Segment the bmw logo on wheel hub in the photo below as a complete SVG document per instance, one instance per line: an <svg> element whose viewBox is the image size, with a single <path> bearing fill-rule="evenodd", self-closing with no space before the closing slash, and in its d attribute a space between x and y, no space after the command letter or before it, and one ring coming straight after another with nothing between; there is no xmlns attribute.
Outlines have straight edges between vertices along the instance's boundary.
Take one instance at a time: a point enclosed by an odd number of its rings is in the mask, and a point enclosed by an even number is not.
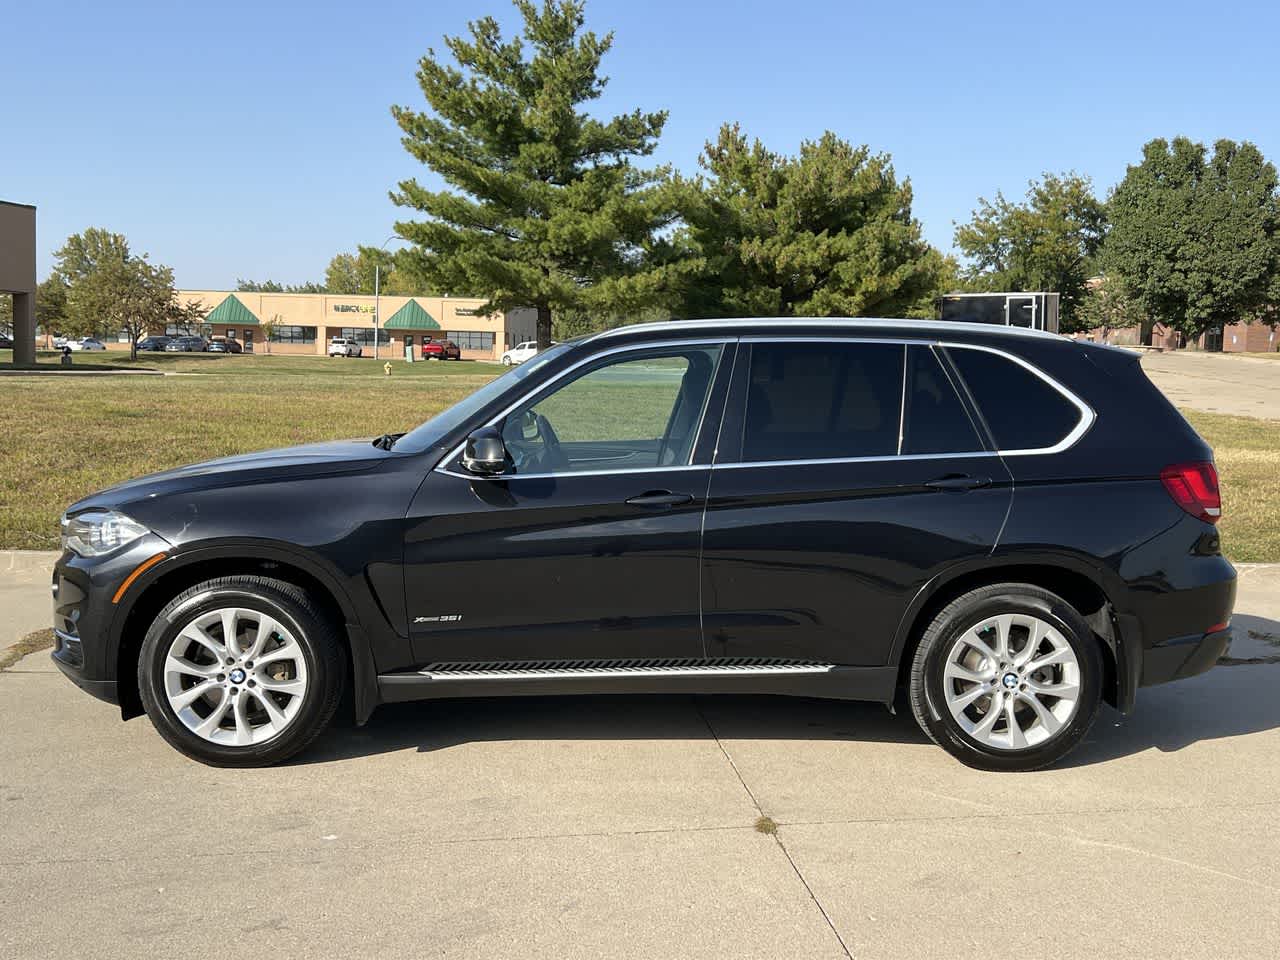
<svg viewBox="0 0 1280 960"><path fill-rule="evenodd" d="M229 677L230 681L235 684L242 684L246 678L246 672L242 669L237 667L230 672Z"/></svg>

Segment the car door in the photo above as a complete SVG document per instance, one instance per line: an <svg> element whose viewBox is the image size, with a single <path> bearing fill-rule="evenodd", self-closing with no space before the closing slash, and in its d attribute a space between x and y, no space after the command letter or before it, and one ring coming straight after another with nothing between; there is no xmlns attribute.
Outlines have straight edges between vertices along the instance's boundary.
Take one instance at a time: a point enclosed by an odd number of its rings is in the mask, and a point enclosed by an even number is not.
<svg viewBox="0 0 1280 960"><path fill-rule="evenodd" d="M743 340L708 494L702 568L706 649L711 657L777 658L861 666L884 665L902 613L920 588L944 567L989 554L1007 513L1012 492L1010 475L977 426L944 355L925 342Z"/></svg>
<svg viewBox="0 0 1280 960"><path fill-rule="evenodd" d="M414 656L423 664L452 662L678 660L701 658L698 553L710 458L727 388L733 341L720 339L625 348L582 362L519 401L490 423L502 433L512 466L502 475L487 478L467 472L456 449L425 479L410 508L405 536L405 581Z"/></svg>

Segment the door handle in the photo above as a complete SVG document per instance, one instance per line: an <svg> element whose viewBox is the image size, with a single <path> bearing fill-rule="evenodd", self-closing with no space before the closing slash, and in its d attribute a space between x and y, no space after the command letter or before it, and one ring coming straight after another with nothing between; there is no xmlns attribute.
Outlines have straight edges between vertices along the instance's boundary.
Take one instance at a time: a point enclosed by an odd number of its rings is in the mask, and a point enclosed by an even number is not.
<svg viewBox="0 0 1280 960"><path fill-rule="evenodd" d="M962 492L968 490L989 486L992 481L987 477L978 477L952 474L924 482L926 487L937 490Z"/></svg>
<svg viewBox="0 0 1280 960"><path fill-rule="evenodd" d="M691 494L675 493L665 490L647 491L643 494L629 498L625 502L629 505L645 507L674 507L692 502L694 498Z"/></svg>

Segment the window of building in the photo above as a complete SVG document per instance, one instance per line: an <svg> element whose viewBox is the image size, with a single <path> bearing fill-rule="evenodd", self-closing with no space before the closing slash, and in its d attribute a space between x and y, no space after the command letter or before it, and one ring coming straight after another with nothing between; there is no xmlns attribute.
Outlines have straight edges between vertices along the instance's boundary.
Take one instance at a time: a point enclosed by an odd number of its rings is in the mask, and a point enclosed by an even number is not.
<svg viewBox="0 0 1280 960"><path fill-rule="evenodd" d="M894 455L898 452L905 347L897 344L854 343L760 342L752 344L744 423L742 460L746 462L829 459Z"/></svg>
<svg viewBox="0 0 1280 960"><path fill-rule="evenodd" d="M374 342L374 330L370 328L341 328L338 335L364 346L372 346ZM379 334L379 342L388 343L388 334L382 330Z"/></svg>
<svg viewBox="0 0 1280 960"><path fill-rule="evenodd" d="M903 436L901 453L909 455L976 452L985 448L956 390L933 350L926 346L910 346L907 352L907 383L904 393Z"/></svg>
<svg viewBox="0 0 1280 960"><path fill-rule="evenodd" d="M1060 392L1035 373L1005 356L978 349L949 348L948 353L963 379L993 435L998 449L1007 451L1049 448L1062 441L1081 421L1080 410Z"/></svg>
<svg viewBox="0 0 1280 960"><path fill-rule="evenodd" d="M405 334L403 338L403 343L407 346L414 346L415 338L413 334Z"/></svg>
<svg viewBox="0 0 1280 960"><path fill-rule="evenodd" d="M314 344L316 340L316 326L281 325L274 328L269 341L276 343Z"/></svg>
<svg viewBox="0 0 1280 960"><path fill-rule="evenodd" d="M200 335L201 324L167 324L165 331L165 335L170 337L177 336L191 336Z"/></svg>
<svg viewBox="0 0 1280 960"><path fill-rule="evenodd" d="M121 329L118 333L117 340L118 343L129 343L131 339L129 330L125 329Z"/></svg>
<svg viewBox="0 0 1280 960"><path fill-rule="evenodd" d="M495 336L493 332L468 331L448 331L445 336L461 349L466 350L492 350L495 342Z"/></svg>

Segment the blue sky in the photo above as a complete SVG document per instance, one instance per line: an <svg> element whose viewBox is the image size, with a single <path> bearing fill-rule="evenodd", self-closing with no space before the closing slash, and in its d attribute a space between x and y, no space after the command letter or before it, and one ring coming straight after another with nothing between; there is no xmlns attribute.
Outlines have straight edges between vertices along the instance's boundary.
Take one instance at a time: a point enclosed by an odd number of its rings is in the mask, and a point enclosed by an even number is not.
<svg viewBox="0 0 1280 960"><path fill-rule="evenodd" d="M41 277L65 235L95 224L127 234L134 248L175 267L180 287L227 287L240 277L296 282L320 278L332 254L388 238L399 215L386 193L404 176L429 176L401 147L389 104L423 105L413 72L422 53L485 12L514 27L514 9L504 0L381 0L377 2L87 2L0 0L0 198L37 204ZM617 31L604 71L612 78L598 111L667 108L671 114L656 160L693 172L701 145L724 121L737 120L774 150L789 152L824 130L889 153L914 186L916 211L931 242L950 250L953 222L966 219L980 195L1021 195L1028 179L1046 170L1078 170L1105 194L1151 136L1250 139L1280 162L1279 7L1271 3L1087 2L1060 3L908 2L591 0L587 18L592 29Z"/></svg>

